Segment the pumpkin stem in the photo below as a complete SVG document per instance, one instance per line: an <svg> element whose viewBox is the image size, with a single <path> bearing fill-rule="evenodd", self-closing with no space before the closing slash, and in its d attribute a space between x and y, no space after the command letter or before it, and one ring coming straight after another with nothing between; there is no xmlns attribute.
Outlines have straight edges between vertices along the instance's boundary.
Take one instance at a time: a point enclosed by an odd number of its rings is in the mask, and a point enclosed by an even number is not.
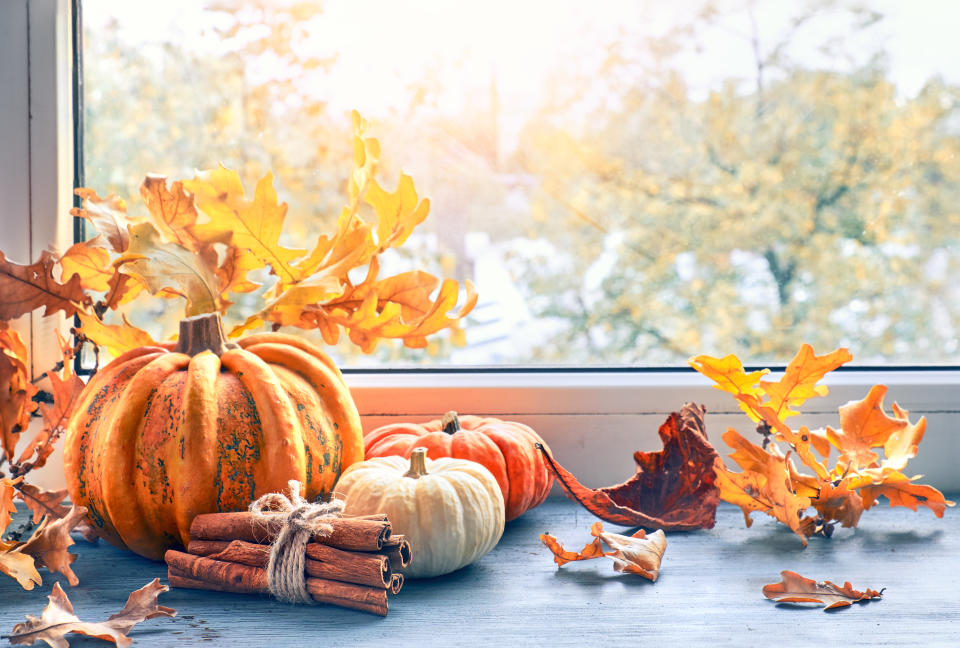
<svg viewBox="0 0 960 648"><path fill-rule="evenodd" d="M427 452L426 448L415 448L412 452L410 458L410 465L409 470L403 475L406 477L417 479L428 474L427 472L425 463Z"/></svg>
<svg viewBox="0 0 960 648"><path fill-rule="evenodd" d="M229 349L240 348L236 344L228 342L219 313L214 312L194 316L180 320L180 331L178 341L174 351L192 356L208 350L220 356Z"/></svg>
<svg viewBox="0 0 960 648"><path fill-rule="evenodd" d="M442 428L445 433L452 435L462 430L457 411L449 411L441 418Z"/></svg>

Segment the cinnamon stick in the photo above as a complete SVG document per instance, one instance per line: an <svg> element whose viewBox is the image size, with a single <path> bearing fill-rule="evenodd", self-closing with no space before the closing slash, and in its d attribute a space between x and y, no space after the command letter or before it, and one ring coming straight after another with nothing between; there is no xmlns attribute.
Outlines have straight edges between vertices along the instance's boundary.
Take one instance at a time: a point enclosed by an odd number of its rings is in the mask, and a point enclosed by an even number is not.
<svg viewBox="0 0 960 648"><path fill-rule="evenodd" d="M390 594L398 594L401 589L404 582L404 575L397 573L391 574L389 589Z"/></svg>
<svg viewBox="0 0 960 648"><path fill-rule="evenodd" d="M400 535L395 537L400 539L397 545L387 547L381 552L389 559L391 567L396 570L404 568L408 566L412 557L412 550L409 542L404 536Z"/></svg>
<svg viewBox="0 0 960 648"><path fill-rule="evenodd" d="M216 560L211 558L188 554L169 549L164 556L168 566L168 579L172 585L198 589L207 589L217 591L247 593L269 593L266 570L262 568ZM313 577L307 577L306 588L315 602L326 603L385 616L388 610L387 595L389 590Z"/></svg>
<svg viewBox="0 0 960 648"><path fill-rule="evenodd" d="M382 588L389 588L391 573L389 559L381 554L353 552L344 551L317 543L307 543L305 569L308 575L321 578ZM190 554L204 556L217 560L237 563L257 567L266 567L269 561L270 546L235 540L230 542L191 540L187 548Z"/></svg>
<svg viewBox="0 0 960 648"><path fill-rule="evenodd" d="M280 517L263 520L256 518L251 512L228 512L197 515L190 526L190 535L192 539L205 540L240 540L258 543L270 543L282 527L284 522ZM329 520L333 529L330 535L325 537L314 536L313 541L341 549L357 551L379 551L391 536L390 521L344 517Z"/></svg>

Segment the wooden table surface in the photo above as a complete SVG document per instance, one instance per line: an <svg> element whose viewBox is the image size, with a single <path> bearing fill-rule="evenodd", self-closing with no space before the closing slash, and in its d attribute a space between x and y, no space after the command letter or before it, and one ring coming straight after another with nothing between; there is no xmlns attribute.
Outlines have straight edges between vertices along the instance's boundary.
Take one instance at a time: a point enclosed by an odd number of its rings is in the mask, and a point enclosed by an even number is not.
<svg viewBox="0 0 960 648"><path fill-rule="evenodd" d="M261 597L174 589L160 596L160 602L179 611L175 619L159 618L139 624L130 634L135 646L402 646L505 645L516 646L668 646L677 645L809 647L854 646L960 646L960 511L952 509L940 520L930 512L880 507L865 513L857 530L839 529L832 539L813 539L805 550L797 538L767 517L754 514L754 527L746 529L739 509L722 504L714 530L670 534L658 582L615 573L608 558L557 567L537 536L546 530L577 551L589 540L589 527L597 518L560 497L508 524L500 545L476 564L441 578L408 582L400 594L392 598L387 618L326 606L294 606ZM92 546L80 541L71 549L80 556L73 566L81 585L71 588L59 578L81 620L100 621L122 608L128 593L158 576L165 583L166 567L103 544ZM819 580L851 581L856 589L885 587L884 599L831 612L780 605L762 598L761 586L776 581L785 568ZM44 586L28 593L10 579L0 576L0 633L6 633L27 614L40 615L54 579L43 569ZM69 636L72 646L110 645L101 641Z"/></svg>

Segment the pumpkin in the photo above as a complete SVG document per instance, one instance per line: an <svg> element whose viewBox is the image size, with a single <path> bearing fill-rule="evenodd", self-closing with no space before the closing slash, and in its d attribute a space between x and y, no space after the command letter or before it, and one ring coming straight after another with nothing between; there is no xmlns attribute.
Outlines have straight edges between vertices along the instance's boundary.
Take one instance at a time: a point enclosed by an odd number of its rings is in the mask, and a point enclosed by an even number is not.
<svg viewBox="0 0 960 648"><path fill-rule="evenodd" d="M89 521L108 542L152 559L161 559L167 547L188 543L190 522L196 514L245 509L252 500L266 493L283 491L291 479L302 482L307 499L329 494L344 468L363 459L362 434L358 412L338 369L325 353L301 338L277 333L251 334L235 344L226 343L219 314L208 314L182 320L177 345L147 346L128 351L97 372L86 385L68 422L64 448L66 482L73 503L87 507Z"/></svg>
<svg viewBox="0 0 960 648"><path fill-rule="evenodd" d="M364 438L365 456L369 458L396 455L409 458L415 448L426 448L432 458L449 457L471 460L482 464L493 474L500 486L506 507L506 520L510 521L543 502L551 489L554 477L534 444L540 443L549 451L547 445L533 429L521 423L505 421L495 418L472 416L458 416L456 412L448 412L443 418L423 424L407 423L390 424L371 431Z"/></svg>
<svg viewBox="0 0 960 648"><path fill-rule="evenodd" d="M337 496L344 499L344 515L359 515L386 513L393 533L405 535L411 546L412 561L402 571L407 578L439 576L461 568L475 561L487 553L497 544L504 530L504 503L498 483L485 467L475 462L447 457L429 461L426 449L418 448L411 455L409 460L395 456L373 458L353 465L345 471L336 488Z"/></svg>

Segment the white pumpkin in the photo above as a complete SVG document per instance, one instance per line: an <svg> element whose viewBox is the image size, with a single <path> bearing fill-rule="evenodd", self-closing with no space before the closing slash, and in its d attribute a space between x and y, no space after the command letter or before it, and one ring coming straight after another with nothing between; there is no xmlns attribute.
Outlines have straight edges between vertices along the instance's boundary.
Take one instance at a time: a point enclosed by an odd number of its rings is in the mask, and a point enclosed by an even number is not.
<svg viewBox="0 0 960 648"><path fill-rule="evenodd" d="M345 500L344 515L387 513L393 533L406 535L411 547L412 558L408 567L402 570L406 578L431 577L448 573L468 565L487 553L497 544L504 530L505 508L501 490L495 478L489 470L477 462L452 458L426 459L426 449L417 448L408 459L395 456L374 458L351 465L342 475L335 488L336 494Z"/></svg>

